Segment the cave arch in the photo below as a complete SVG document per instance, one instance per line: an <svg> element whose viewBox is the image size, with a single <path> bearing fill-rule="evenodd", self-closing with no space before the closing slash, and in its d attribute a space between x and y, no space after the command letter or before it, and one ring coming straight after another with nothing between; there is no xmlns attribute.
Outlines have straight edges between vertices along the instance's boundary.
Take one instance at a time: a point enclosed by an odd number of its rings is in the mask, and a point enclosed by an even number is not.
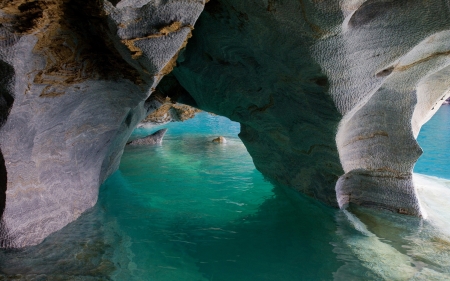
<svg viewBox="0 0 450 281"><path fill-rule="evenodd" d="M446 94L445 78L449 75L443 70L448 64L448 5L440 2L433 6L412 0L408 6L384 1L371 5L372 1L346 2L337 7L331 4L299 7L297 1L288 1L270 8L229 0L222 0L207 8L199 19L190 42L173 73L201 108L227 117L243 124L240 136L253 158L257 168L267 176L326 203L344 208L350 203L417 216L424 216L412 179L412 170L422 151L416 140L417 130ZM358 25L346 26L350 16L363 12L371 17ZM288 22L282 20L283 15L289 17L295 11L302 16ZM412 19L416 15L426 26L415 26ZM383 12L370 11L374 6Z"/></svg>
<svg viewBox="0 0 450 281"><path fill-rule="evenodd" d="M196 23L206 1L155 1L153 5L113 5L116 1L103 1L104 7L93 7L92 21L94 30L76 28L77 15L64 25L64 36L72 37L74 46L89 38L101 43L120 67L102 66L95 48L66 48L55 57L71 57L61 70L52 63L45 68L46 52L35 52L36 37L51 31L50 37L41 37L57 43L63 41L53 40L53 29L37 27L22 34L11 33L15 17L1 25L0 55L13 61L18 81L12 89L6 89L0 101L4 121L13 102L15 107L2 130L0 142L8 168L9 191L29 190L36 202L24 213L21 206L30 206L24 195L11 198L2 217L8 212L8 224L17 237L17 247L39 243L45 236L72 221L96 202L99 184L117 168L121 153L133 126L146 112L145 101L154 90L161 78L177 64L174 75L188 92L187 99L202 109L225 116L244 125L241 135L259 170L269 177L331 205L362 201L368 206L385 208L405 214L420 215L420 209L410 177L414 163L421 152L415 140L416 133L435 103L447 94L431 86L448 74L438 71L448 66L448 35L450 6L447 1L407 1L410 5L390 5L391 1L375 1L377 5L361 5L366 1L273 1L268 5L263 1L213 0ZM343 22L360 8L358 20L343 29ZM51 26L57 29L64 13L52 13ZM100 69L78 61L83 53ZM194 24L195 29L185 52L180 52L190 37ZM87 68L88 74L77 70L73 63ZM7 65L1 64L0 69L13 73ZM380 8L383 12L370 12L371 7ZM389 201L392 191L399 200ZM55 5L55 9L66 9L72 7ZM41 221L54 221L42 226ZM431 91L433 99L426 98Z"/></svg>

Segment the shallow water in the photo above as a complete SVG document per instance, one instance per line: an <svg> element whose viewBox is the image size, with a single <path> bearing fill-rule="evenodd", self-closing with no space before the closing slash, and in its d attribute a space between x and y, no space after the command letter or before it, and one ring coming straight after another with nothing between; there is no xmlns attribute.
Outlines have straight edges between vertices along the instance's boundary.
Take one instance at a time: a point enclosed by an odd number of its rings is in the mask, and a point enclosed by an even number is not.
<svg viewBox="0 0 450 281"><path fill-rule="evenodd" d="M224 118L203 113L195 119L163 126L169 128L162 146L138 147L127 147L123 156L120 169L102 185L98 204L73 223L49 237L40 245L20 250L0 250L0 270L4 280L118 280L191 281L317 280L450 280L450 205L450 180L422 175L415 175L421 200L429 216L428 220L363 209L344 211L334 209L269 182L256 170L245 148L238 138L239 125ZM446 117L450 118L450 107L444 107L422 130L419 141L425 152L416 167L416 171L439 177L447 177L443 150L436 154L432 151L441 149L445 142L435 143L439 138L448 139L450 135ZM210 142L220 134L229 141L223 145ZM135 135L144 135L159 128L136 130Z"/></svg>

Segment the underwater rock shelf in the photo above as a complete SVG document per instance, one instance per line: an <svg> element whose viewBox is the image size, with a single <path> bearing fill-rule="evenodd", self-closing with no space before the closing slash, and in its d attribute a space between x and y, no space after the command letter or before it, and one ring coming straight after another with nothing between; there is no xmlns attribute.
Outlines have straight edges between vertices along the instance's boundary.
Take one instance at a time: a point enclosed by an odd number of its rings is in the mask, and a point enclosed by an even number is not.
<svg viewBox="0 0 450 281"><path fill-rule="evenodd" d="M119 1L43 0L2 0L0 4L0 212L0 245L6 248L34 245L77 218L97 201L99 185L117 169L125 145L137 124L157 109L151 97L166 95L172 103L179 102L227 117L242 124L240 136L258 168L266 177L333 206L345 207L351 203L416 216L423 216L412 178L412 168L422 152L416 140L421 127L450 95L450 2L446 0L420 0L267 1L213 0L184 1L126 0ZM196 110L184 109L190 116Z"/></svg>

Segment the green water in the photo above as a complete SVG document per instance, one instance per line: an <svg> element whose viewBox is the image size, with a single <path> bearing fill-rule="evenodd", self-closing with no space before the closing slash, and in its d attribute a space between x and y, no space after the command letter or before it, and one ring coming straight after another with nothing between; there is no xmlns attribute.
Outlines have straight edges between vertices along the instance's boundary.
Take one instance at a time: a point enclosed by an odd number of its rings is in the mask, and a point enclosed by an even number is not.
<svg viewBox="0 0 450 281"><path fill-rule="evenodd" d="M127 147L123 156L120 169L102 185L98 204L73 223L49 237L40 245L19 250L0 250L0 271L5 280L116 280L193 281L202 280L216 281L303 280L450 280L450 205L450 181L421 175L415 175L422 203L428 214L427 220L369 210L339 211L269 182L255 169L250 156L238 138L239 125L225 118L202 113L195 119L165 126L169 128L162 146ZM210 140L222 134L228 140L226 144L215 144ZM144 135L158 128L136 130L134 136ZM427 135L426 126L421 134Z"/></svg>

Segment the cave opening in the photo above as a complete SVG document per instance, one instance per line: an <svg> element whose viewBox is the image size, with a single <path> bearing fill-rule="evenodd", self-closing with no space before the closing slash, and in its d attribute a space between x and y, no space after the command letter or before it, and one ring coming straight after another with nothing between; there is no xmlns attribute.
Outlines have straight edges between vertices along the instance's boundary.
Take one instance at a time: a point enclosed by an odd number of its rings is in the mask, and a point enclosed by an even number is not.
<svg viewBox="0 0 450 281"><path fill-rule="evenodd" d="M411 251L419 255L427 253L434 268L441 274L445 266L440 263L439 250L429 254L429 250L447 248L445 236L427 223L421 225L421 231L416 231L420 223L416 218L371 210L356 211L358 218L347 212L326 206L315 200L271 184L255 169L252 159L237 136L240 126L224 117L202 112L193 118L182 122L172 122L156 126L138 127L133 134L145 136L165 126L169 130L161 146L126 146L119 169L101 186L98 204L74 222L50 236L42 243L23 252L0 252L0 270L9 274L11 269L32 274L38 270L49 277L94 272L100 276L118 276L123 280L147 280L149 275L160 281L185 280L255 280L255 275L268 277L257 280L284 281L297 280L300 275L309 280L323 280L335 275L335 280L348 280L349 276L359 280L402 280L419 270L411 265L417 262ZM220 144L211 141L220 134L226 137L228 143ZM55 258L66 263L63 267L53 262ZM38 262L45 263L46 267L30 266ZM72 265L70 273L66 271L67 264Z"/></svg>
<svg viewBox="0 0 450 281"><path fill-rule="evenodd" d="M358 213L368 219L360 220L348 212L326 206L288 189L284 190L272 185L257 171L244 145L237 137L239 125L223 118L203 112L183 123L165 123L168 111L179 119L187 110L180 109L176 103L181 102L197 107L197 102L176 82L169 82L165 77L154 93L145 103L145 110L156 112L147 124L135 130L133 137L147 136L161 127L169 126L169 132L162 146L126 147L119 169L102 185L98 204L64 229L53 234L41 244L24 252L0 253L0 275L22 273L46 275L49 279L72 279L65 275L80 276L92 275L121 280L146 280L150 277L156 280L245 280L295 281L300 277L306 280L409 280L412 276L445 278L448 266L436 252L449 253L448 237L438 233L425 222L419 233L417 219L394 214L370 211ZM247 107L253 115L264 112L275 105L273 95ZM275 163L286 159L272 145L273 155L260 154L271 164L271 170L277 170ZM316 89L329 86L329 80L319 76L310 80ZM300 182L313 182L325 177L322 172L314 178L305 173L298 176ZM123 120L130 131L134 125L133 114L129 113ZM277 141L286 141L286 148L290 148L287 138L273 130L272 134ZM208 9L211 14L220 12L216 2L212 1ZM318 146L312 145L299 152L308 155ZM217 58L217 64L228 67L233 63ZM5 163L0 151L0 182L3 178L1 170ZM225 134L227 142L217 143L214 139ZM296 169L299 165L293 161L286 161L289 168ZM392 71L385 69L378 77L388 76ZM330 163L327 168L313 167L321 172L333 168ZM318 95L316 106L333 104L321 103L322 98ZM254 94L260 97L262 88L258 85ZM162 119L161 125L153 126L152 121ZM248 64L256 65L254 60L245 57ZM258 136L247 130L247 138ZM248 20L247 15L240 14L242 22ZM334 117L329 123L338 123L338 117ZM329 183L335 181L336 177L330 177ZM212 56L205 53L205 57L212 60ZM6 167L4 177L6 194Z"/></svg>

